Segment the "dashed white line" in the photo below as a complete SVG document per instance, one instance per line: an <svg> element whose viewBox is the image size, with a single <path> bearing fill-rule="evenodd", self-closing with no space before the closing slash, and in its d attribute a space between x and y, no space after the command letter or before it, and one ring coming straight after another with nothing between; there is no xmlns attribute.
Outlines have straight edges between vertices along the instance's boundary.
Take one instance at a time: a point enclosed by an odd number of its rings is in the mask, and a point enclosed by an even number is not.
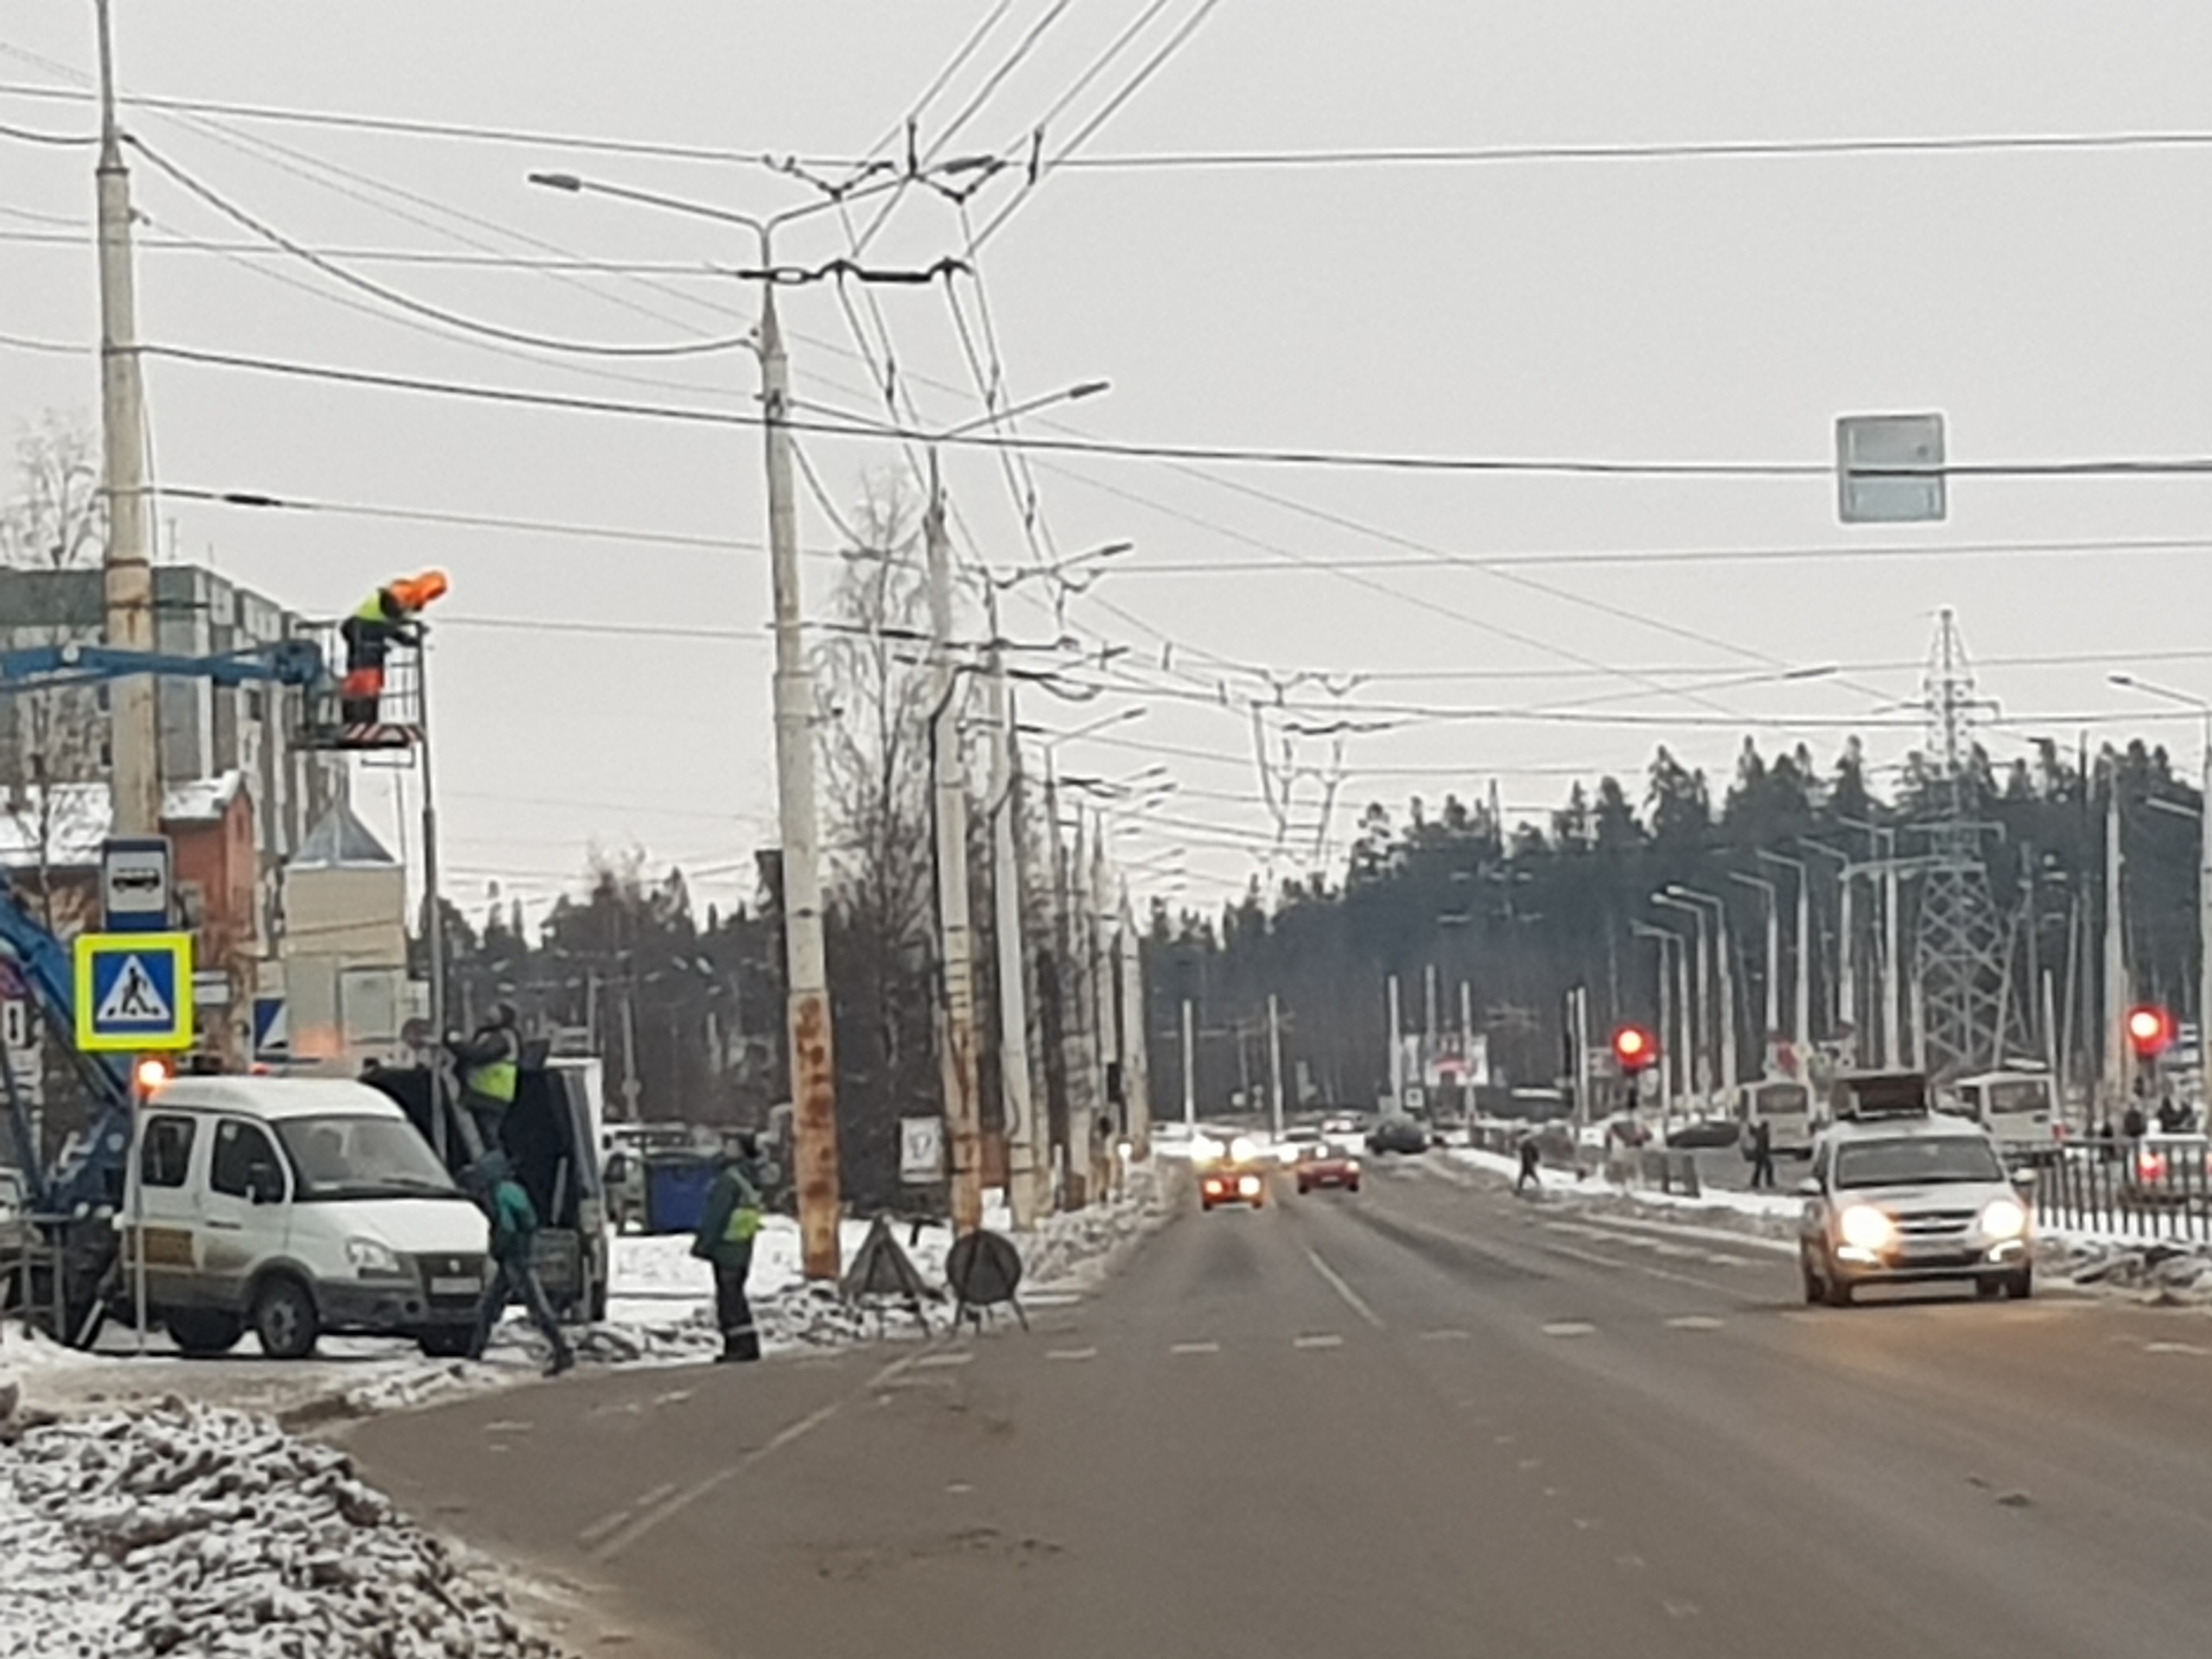
<svg viewBox="0 0 2212 1659"><path fill-rule="evenodd" d="M1349 1283L1315 1250L1309 1248L1306 1252L1310 1262L1317 1272L1356 1314L1376 1329L1383 1328L1383 1320Z"/></svg>
<svg viewBox="0 0 2212 1659"><path fill-rule="evenodd" d="M1186 1356L1217 1354L1220 1351L1220 1344L1217 1342L1208 1341L1179 1342L1172 1344L1169 1351L1172 1355Z"/></svg>
<svg viewBox="0 0 2212 1659"><path fill-rule="evenodd" d="M1344 1339L1339 1335L1329 1333L1295 1336L1293 1341L1294 1348L1304 1350L1341 1348Z"/></svg>
<svg viewBox="0 0 2212 1659"><path fill-rule="evenodd" d="M1465 1330L1453 1328L1448 1328L1422 1332L1419 1337L1420 1340L1435 1342L1471 1340L1471 1333Z"/></svg>
<svg viewBox="0 0 2212 1659"><path fill-rule="evenodd" d="M1575 1320L1560 1320L1547 1323L1541 1328L1543 1334L1551 1337L1563 1338L1580 1338L1595 1333L1597 1327L1591 1323Z"/></svg>
<svg viewBox="0 0 2212 1659"><path fill-rule="evenodd" d="M1688 1331L1711 1331L1723 1328L1725 1323L1721 1319L1702 1315L1688 1315L1668 1319L1665 1322L1669 1328Z"/></svg>
<svg viewBox="0 0 2212 1659"><path fill-rule="evenodd" d="M916 1368L944 1368L963 1366L972 1363L976 1356L970 1351L949 1351L920 1356L914 1362Z"/></svg>
<svg viewBox="0 0 2212 1659"><path fill-rule="evenodd" d="M1048 1350L1046 1357L1048 1361L1065 1362L1076 1362L1087 1361L1096 1357L1098 1351L1095 1346L1075 1349Z"/></svg>

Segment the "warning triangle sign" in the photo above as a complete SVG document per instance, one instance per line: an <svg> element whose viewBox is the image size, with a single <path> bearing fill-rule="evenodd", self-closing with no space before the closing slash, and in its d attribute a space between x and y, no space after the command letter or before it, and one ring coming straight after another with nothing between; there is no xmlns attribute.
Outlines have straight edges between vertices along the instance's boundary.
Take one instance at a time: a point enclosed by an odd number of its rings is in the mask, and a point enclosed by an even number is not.
<svg viewBox="0 0 2212 1659"><path fill-rule="evenodd" d="M139 956L125 957L121 969L99 1007L96 1018L101 1025L168 1025L173 1020L173 1012Z"/></svg>

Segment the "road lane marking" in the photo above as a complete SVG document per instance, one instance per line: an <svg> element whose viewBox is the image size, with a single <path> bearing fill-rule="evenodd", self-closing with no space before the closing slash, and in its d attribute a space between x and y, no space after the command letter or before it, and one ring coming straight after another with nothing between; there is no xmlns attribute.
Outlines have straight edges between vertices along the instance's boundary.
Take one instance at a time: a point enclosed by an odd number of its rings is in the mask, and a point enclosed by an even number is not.
<svg viewBox="0 0 2212 1659"><path fill-rule="evenodd" d="M635 1500L632 1507L635 1509L649 1509L672 1495L677 1490L674 1483L667 1483L658 1486L641 1495Z"/></svg>
<svg viewBox="0 0 2212 1659"><path fill-rule="evenodd" d="M1220 1352L1220 1344L1211 1341L1194 1341L1173 1344L1169 1351L1172 1355L1185 1356L1217 1354Z"/></svg>
<svg viewBox="0 0 2212 1659"><path fill-rule="evenodd" d="M1612 1271L1618 1271L1630 1265L1613 1258L1580 1249L1573 1247L1554 1243L1545 1243L1539 1246L1545 1253Z"/></svg>
<svg viewBox="0 0 2212 1659"><path fill-rule="evenodd" d="M1593 1324L1577 1320L1558 1320L1545 1324L1541 1328L1543 1334L1558 1338L1574 1338L1594 1334L1597 1329Z"/></svg>
<svg viewBox="0 0 2212 1659"><path fill-rule="evenodd" d="M1685 1315L1669 1319L1665 1322L1669 1328L1688 1331L1712 1331L1724 1328L1725 1321L1718 1318L1702 1315Z"/></svg>
<svg viewBox="0 0 2212 1659"><path fill-rule="evenodd" d="M589 1548L595 1559L609 1561L658 1527L778 1451L804 1437L836 1414L845 1400L834 1400L783 1428L760 1446L742 1455L733 1463L660 1502ZM877 1390L899 1378L923 1356L910 1356L893 1361L877 1370L849 1400Z"/></svg>
<svg viewBox="0 0 2212 1659"><path fill-rule="evenodd" d="M601 1518L576 1534L577 1544L588 1549L596 1544L601 1538L616 1530L630 1519L632 1511L626 1510L618 1510Z"/></svg>
<svg viewBox="0 0 2212 1659"><path fill-rule="evenodd" d="M963 1351L922 1355L915 1359L914 1363L918 1368L944 1368L967 1365L974 1361L975 1354Z"/></svg>
<svg viewBox="0 0 2212 1659"><path fill-rule="evenodd" d="M1453 1328L1447 1328L1424 1332L1419 1334L1419 1340L1435 1342L1471 1340L1471 1333L1465 1330Z"/></svg>
<svg viewBox="0 0 2212 1659"><path fill-rule="evenodd" d="M1095 1346L1076 1349L1059 1349L1048 1351L1046 1357L1048 1361L1063 1362L1074 1362L1087 1361L1096 1357L1098 1350Z"/></svg>
<svg viewBox="0 0 2212 1659"><path fill-rule="evenodd" d="M1341 1348L1344 1340L1340 1335L1323 1333L1294 1337L1293 1343L1294 1348L1302 1350Z"/></svg>
<svg viewBox="0 0 2212 1659"><path fill-rule="evenodd" d="M2155 1341L2145 1344L2143 1351L2147 1355L2179 1355L2198 1357L2212 1356L2212 1350L2201 1345L2183 1342L2166 1341Z"/></svg>
<svg viewBox="0 0 2212 1659"><path fill-rule="evenodd" d="M1376 1329L1383 1328L1383 1320L1349 1283L1315 1250L1310 1248L1306 1251L1310 1262L1319 1274L1356 1314Z"/></svg>

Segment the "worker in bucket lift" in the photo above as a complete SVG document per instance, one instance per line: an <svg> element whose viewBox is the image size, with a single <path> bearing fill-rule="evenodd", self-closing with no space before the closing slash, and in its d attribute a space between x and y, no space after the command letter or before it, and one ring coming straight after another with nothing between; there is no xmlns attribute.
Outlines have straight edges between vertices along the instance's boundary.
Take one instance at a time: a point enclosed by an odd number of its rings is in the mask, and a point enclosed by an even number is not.
<svg viewBox="0 0 2212 1659"><path fill-rule="evenodd" d="M448 590L448 581L444 572L434 569L415 576L398 578L382 586L343 621L340 629L346 648L346 672L340 689L342 721L346 725L369 725L378 723L387 654L394 644L412 645L420 642L420 614Z"/></svg>

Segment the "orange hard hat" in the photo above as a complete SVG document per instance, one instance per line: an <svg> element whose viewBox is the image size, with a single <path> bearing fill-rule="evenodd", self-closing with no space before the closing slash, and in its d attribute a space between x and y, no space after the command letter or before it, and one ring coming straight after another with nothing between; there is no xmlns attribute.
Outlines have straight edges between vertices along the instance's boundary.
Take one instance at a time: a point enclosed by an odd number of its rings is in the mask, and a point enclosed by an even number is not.
<svg viewBox="0 0 2212 1659"><path fill-rule="evenodd" d="M420 612L448 591L450 582L442 570L430 569L417 575L394 580L390 589L409 612Z"/></svg>

